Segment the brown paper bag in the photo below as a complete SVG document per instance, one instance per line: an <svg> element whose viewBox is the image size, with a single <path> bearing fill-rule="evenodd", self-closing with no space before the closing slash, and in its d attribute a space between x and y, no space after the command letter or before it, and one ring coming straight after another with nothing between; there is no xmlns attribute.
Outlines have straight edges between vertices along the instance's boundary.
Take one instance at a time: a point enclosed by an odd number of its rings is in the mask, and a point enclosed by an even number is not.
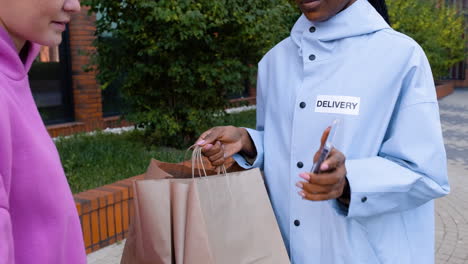
<svg viewBox="0 0 468 264"><path fill-rule="evenodd" d="M192 178L192 168L188 163L173 164L152 160L144 180L134 182L134 215L122 258L121 264L246 264L250 263L267 264L280 264L289 263L289 259L265 188L261 173L258 169L234 172L228 174L197 178ZM207 170L207 175L215 175L217 171ZM237 171L240 167L234 167L230 171ZM195 171L199 170L197 165Z"/></svg>

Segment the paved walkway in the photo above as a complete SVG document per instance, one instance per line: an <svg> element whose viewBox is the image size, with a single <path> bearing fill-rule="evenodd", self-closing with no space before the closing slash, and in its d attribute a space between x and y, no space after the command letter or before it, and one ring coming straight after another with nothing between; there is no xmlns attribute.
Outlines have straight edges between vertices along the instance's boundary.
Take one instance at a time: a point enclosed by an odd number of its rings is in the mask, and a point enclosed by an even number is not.
<svg viewBox="0 0 468 264"><path fill-rule="evenodd" d="M436 201L436 264L468 264L468 88L458 90L453 94L441 100L440 105L441 119L448 159L448 171L452 190L450 195ZM88 264L119 264L122 252L124 243L119 243L97 251L88 255Z"/></svg>
<svg viewBox="0 0 468 264"><path fill-rule="evenodd" d="M468 264L468 88L458 90L453 94L445 98L440 101L440 109L445 143L448 159L448 169L451 188L451 192L448 196L436 201L436 264Z"/></svg>
<svg viewBox="0 0 468 264"><path fill-rule="evenodd" d="M125 244L125 240L109 246L105 248L99 250L88 255L88 264L120 264L120 262L123 250Z"/></svg>

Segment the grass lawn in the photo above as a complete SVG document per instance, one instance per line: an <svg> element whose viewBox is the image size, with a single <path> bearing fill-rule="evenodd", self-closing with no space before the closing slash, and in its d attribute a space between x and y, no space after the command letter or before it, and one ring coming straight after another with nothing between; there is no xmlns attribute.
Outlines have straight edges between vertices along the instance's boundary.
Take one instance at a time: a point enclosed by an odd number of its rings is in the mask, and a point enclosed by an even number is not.
<svg viewBox="0 0 468 264"><path fill-rule="evenodd" d="M98 133L93 135L79 134L70 137L57 140L56 145L60 154L63 166L73 193L77 193L86 190L91 189L123 179L144 173L148 165L151 158L169 162L179 162L184 159L185 151L177 149L158 146L149 146L144 142L140 131L132 131L119 134L112 134ZM229 115L228 120L225 124L219 125L230 125L246 127L255 127L255 110Z"/></svg>

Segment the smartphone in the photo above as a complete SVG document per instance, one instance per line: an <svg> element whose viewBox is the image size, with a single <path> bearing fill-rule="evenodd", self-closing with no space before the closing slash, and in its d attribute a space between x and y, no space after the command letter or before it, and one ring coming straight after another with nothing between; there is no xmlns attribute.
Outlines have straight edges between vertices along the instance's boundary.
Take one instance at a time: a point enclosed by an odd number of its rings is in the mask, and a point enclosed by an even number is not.
<svg viewBox="0 0 468 264"><path fill-rule="evenodd" d="M328 158L331 151L333 147L333 144L336 133L341 122L341 120L339 119L335 119L330 127L331 127L331 129L327 137L325 144L320 153L319 157L317 161L313 166L311 170L312 173L316 174L320 173L320 168L322 163Z"/></svg>

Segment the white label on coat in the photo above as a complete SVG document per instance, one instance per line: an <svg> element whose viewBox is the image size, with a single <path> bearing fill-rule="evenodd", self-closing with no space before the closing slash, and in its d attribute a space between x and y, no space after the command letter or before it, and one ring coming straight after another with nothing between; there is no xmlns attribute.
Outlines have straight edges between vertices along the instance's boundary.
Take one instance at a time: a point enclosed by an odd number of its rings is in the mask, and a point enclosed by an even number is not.
<svg viewBox="0 0 468 264"><path fill-rule="evenodd" d="M325 95L318 95L315 107L315 112L326 113L342 114L351 115L359 115L360 105L360 97L343 96Z"/></svg>

